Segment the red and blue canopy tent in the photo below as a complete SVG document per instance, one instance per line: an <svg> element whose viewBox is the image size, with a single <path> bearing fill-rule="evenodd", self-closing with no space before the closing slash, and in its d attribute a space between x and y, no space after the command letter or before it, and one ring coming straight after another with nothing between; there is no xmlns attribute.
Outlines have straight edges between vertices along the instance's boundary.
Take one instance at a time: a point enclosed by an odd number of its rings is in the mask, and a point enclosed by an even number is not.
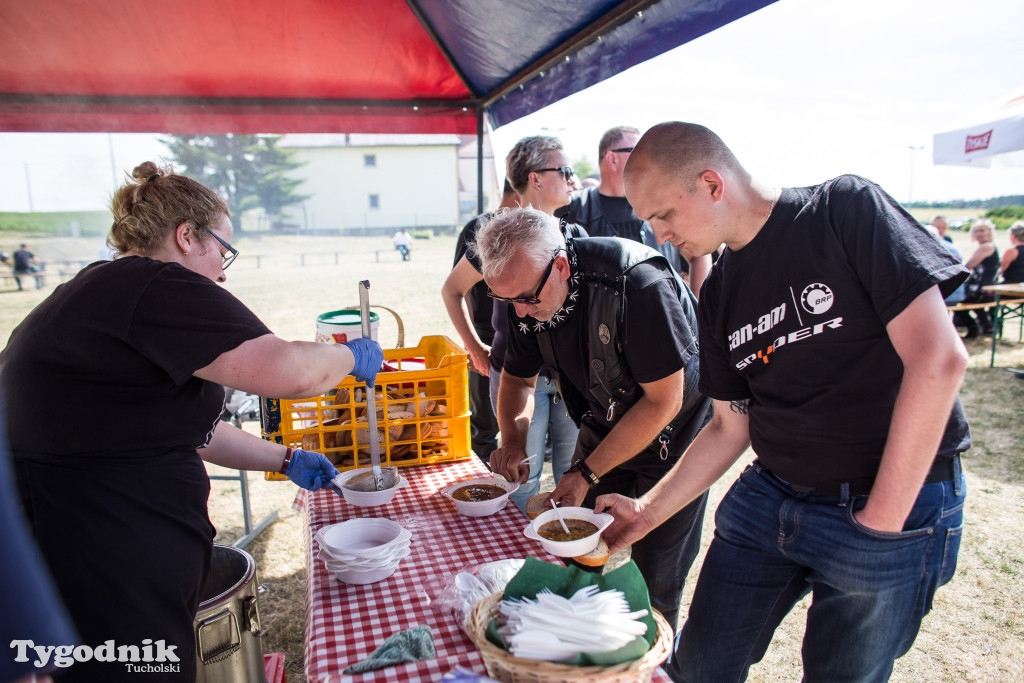
<svg viewBox="0 0 1024 683"><path fill-rule="evenodd" d="M0 0L0 131L153 132L180 134L263 133L475 133L482 140L485 121L495 129L766 6L775 0L290 0L32 0Z"/></svg>

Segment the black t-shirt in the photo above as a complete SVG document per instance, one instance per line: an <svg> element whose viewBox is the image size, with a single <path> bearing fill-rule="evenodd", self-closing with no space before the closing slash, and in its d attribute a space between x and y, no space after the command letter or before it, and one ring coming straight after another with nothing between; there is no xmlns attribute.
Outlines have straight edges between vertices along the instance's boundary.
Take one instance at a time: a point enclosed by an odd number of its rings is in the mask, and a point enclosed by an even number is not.
<svg viewBox="0 0 1024 683"><path fill-rule="evenodd" d="M17 326L0 357L0 378L8 407L10 445L13 453L58 456L129 456L193 450L206 444L223 408L224 387L193 377L193 373L244 342L270 333L268 329L251 311L220 285L179 265L138 257L95 263L58 288Z"/></svg>
<svg viewBox="0 0 1024 683"><path fill-rule="evenodd" d="M782 478L805 486L875 477L886 440L903 367L884 327L920 294L937 283L945 297L967 276L961 264L879 187L859 177L843 176L815 187L784 189L769 219L757 236L739 251L726 250L705 282L698 307L701 350L700 389L704 394L723 401L750 399L749 421L752 446L758 457ZM957 399L938 454L947 459L970 446L970 435L962 407Z"/></svg>
<svg viewBox="0 0 1024 683"><path fill-rule="evenodd" d="M29 270L34 254L26 250L16 250L13 255L13 270L16 272Z"/></svg>
<svg viewBox="0 0 1024 683"><path fill-rule="evenodd" d="M685 367L691 355L686 349L692 348L695 341L685 319L675 288L673 275L661 261L641 263L630 270L626 280L626 329L623 350L627 366L636 382L647 383L665 378ZM564 378L562 385L565 400L579 406L589 403L588 410L604 412L608 407L585 399L589 375L587 366L589 343L586 320L588 307L586 287L581 287L574 309L566 318L549 332L555 357ZM509 306L509 333L504 368L509 374L519 377L530 377L539 373L544 364L535 332L537 321L530 317L518 318L513 307ZM587 239L575 241L576 249L584 250Z"/></svg>
<svg viewBox="0 0 1024 683"><path fill-rule="evenodd" d="M493 299L487 296L487 285L482 281L474 285L470 290L467 298L471 308L474 329L484 344L491 345L494 337L494 329L491 322L493 307ZM479 273L482 269L479 258L475 253L472 257L467 253L468 246L474 242L481 222L489 219L492 214L486 213L469 221L458 236L453 268L464 255Z"/></svg>
<svg viewBox="0 0 1024 683"><path fill-rule="evenodd" d="M1017 283L1024 282L1024 246L1018 245L1011 248L1016 250L1017 256L1009 265L1003 275L1003 283Z"/></svg>

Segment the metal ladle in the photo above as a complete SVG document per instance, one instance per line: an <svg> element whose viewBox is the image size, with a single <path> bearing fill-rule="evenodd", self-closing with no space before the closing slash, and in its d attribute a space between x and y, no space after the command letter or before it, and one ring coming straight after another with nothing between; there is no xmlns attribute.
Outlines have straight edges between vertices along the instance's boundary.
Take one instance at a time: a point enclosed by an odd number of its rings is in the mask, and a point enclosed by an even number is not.
<svg viewBox="0 0 1024 683"><path fill-rule="evenodd" d="M375 382L372 378L366 382L366 392L367 414L371 463L375 488L379 491L387 489L380 463L379 436L377 428L377 417L375 399ZM371 339L371 326L368 291L370 284L368 280L359 282L359 298L362 334L364 338Z"/></svg>

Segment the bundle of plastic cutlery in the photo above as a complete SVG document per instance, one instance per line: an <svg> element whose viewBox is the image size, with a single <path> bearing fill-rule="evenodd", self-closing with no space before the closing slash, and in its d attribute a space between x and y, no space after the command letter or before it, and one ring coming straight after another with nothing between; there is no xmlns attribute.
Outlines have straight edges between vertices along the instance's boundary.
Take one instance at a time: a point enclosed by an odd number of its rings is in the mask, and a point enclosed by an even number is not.
<svg viewBox="0 0 1024 683"><path fill-rule="evenodd" d="M648 615L647 609L631 612L623 592L615 590L603 591L593 585L582 588L568 599L545 590L537 594L536 599L502 600L499 610L504 622L498 629L510 652L517 657L549 661L569 660L582 653L600 653L611 652L625 646L646 633L647 625L638 620Z"/></svg>

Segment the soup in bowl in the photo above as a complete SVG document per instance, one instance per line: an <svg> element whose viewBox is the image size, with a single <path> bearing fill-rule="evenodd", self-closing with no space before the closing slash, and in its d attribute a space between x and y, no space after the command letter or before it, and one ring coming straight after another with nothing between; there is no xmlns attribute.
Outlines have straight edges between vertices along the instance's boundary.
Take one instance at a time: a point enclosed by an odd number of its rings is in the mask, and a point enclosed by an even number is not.
<svg viewBox="0 0 1024 683"><path fill-rule="evenodd" d="M505 507L508 501L509 495L519 488L518 482L511 482L496 478L482 478L467 481L457 482L446 487L441 490L441 494L453 501L456 509L459 513L467 516L476 517L488 516L497 512Z"/></svg>
<svg viewBox="0 0 1024 683"><path fill-rule="evenodd" d="M563 530L554 509L541 513L524 530L524 534L529 538L540 542L546 551L558 557L577 557L591 552L599 543L601 532L614 521L612 515L604 513L595 513L592 509L580 507L559 507L558 510L569 529L568 534Z"/></svg>

